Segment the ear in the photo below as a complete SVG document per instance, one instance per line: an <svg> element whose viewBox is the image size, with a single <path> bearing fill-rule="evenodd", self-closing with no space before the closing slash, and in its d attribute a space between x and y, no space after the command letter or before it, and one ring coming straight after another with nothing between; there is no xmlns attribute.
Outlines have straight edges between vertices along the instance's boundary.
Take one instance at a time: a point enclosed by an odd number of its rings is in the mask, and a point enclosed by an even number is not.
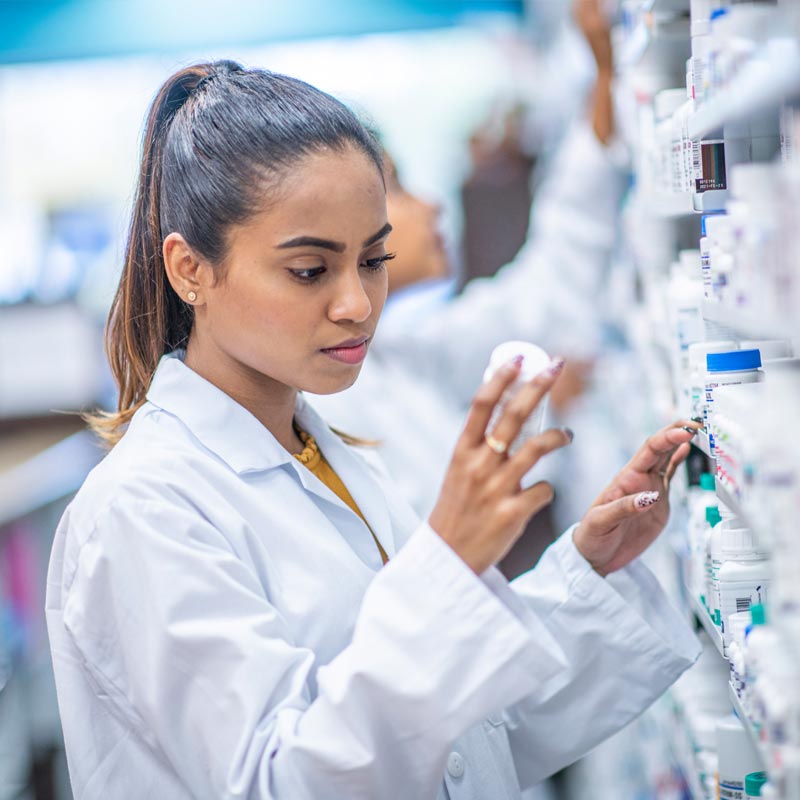
<svg viewBox="0 0 800 800"><path fill-rule="evenodd" d="M191 248L180 233L172 232L165 238L162 251L167 277L172 287L178 296L193 305L203 305L203 291L206 287L208 269Z"/></svg>

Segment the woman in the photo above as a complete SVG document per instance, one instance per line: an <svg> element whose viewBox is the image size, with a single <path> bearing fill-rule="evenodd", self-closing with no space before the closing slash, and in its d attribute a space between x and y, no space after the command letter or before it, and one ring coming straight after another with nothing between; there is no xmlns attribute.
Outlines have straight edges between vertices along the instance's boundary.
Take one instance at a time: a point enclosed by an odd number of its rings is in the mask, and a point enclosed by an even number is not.
<svg viewBox="0 0 800 800"><path fill-rule="evenodd" d="M120 390L119 412L101 423L116 446L86 480L57 530L48 579L47 616L74 795L83 798L349 798L509 798L584 751L639 713L696 658L698 644L636 558L661 531L668 515L667 486L692 434L677 425L654 435L580 522L512 590L493 568L532 514L551 499L547 484L520 491L519 479L539 458L569 442L569 432L550 429L510 458L505 447L557 377L561 360L526 385L492 431L485 430L490 412L520 368L512 362L478 393L429 522L421 524L356 449L330 430L299 394L341 391L357 378L385 298L388 224L380 152L350 111L333 98L295 79L222 62L186 68L167 80L150 109L126 261L110 320L108 349Z"/></svg>

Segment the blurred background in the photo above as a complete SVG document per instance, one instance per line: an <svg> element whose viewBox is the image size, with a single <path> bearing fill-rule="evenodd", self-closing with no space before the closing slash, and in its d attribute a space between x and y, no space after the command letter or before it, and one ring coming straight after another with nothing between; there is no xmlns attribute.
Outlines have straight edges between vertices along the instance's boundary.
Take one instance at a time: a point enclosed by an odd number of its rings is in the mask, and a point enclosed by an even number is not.
<svg viewBox="0 0 800 800"><path fill-rule="evenodd" d="M559 168L569 175L570 152L558 152L571 123L584 114L596 74L592 54L572 22L569 0L236 0L225 5L199 0L0 0L0 800L67 800L71 798L43 612L47 565L54 529L67 502L103 454L83 424L80 411L115 407L116 397L103 351L103 327L118 279L146 109L160 84L180 66L223 57L302 78L344 100L380 133L407 190L435 208L453 271L449 277L410 288L385 314L382 325L407 325L459 292L470 278L492 275L524 246L539 186L557 203ZM751 433L747 484L732 484L713 459L706 436L673 486L673 523L647 557L678 604L710 633L699 667L633 726L535 797L563 800L683 800L718 797L713 720L731 711L727 644L687 584L692 519L706 511L700 473L717 479L711 498L736 510L786 568L782 587L792 632L780 632L794 666L776 683L794 721L793 734L774 748L762 741L756 755L788 800L800 800L800 587L796 523L800 507L799 361L792 357L800 344L800 236L796 224L800 199L800 3L794 0L603 0L615 28L614 150L626 192L615 221L617 240L597 294L588 298L597 333L591 337L592 373L577 380L567 422L578 432L570 461L561 465L556 504L545 538L562 529L647 433L689 411L685 402L697 384L687 348L722 339L727 349L760 347L768 374L770 392L736 429ZM730 187L736 232L715 243L714 286L703 288L701 214L717 214L728 208L727 190L700 191L691 148L724 144L728 167L751 160L764 169ZM572 232L591 238L567 208L566 232L540 265L554 288L562 259L573 259ZM698 723L689 712L701 695L714 701ZM770 6L760 27L748 23L753 5ZM702 70L708 52L720 54L715 73ZM579 308L566 285L567 310Z"/></svg>

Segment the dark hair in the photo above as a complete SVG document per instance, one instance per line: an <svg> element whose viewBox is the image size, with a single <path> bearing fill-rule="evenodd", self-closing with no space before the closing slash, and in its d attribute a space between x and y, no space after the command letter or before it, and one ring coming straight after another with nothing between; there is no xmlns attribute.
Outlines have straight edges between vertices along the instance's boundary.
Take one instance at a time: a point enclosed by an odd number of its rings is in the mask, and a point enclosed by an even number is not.
<svg viewBox="0 0 800 800"><path fill-rule="evenodd" d="M231 226L243 223L264 208L269 191L299 159L323 149L343 150L350 145L362 150L382 173L382 153L374 138L344 104L329 95L297 79L263 70L245 69L231 60L193 65L173 74L158 91L147 116L137 189L121 279L110 312L106 332L106 350L119 391L118 412L89 416L91 426L112 445L121 437L128 422L143 402L159 360L165 353L186 345L193 322L193 309L174 292L165 273L162 251L163 240L170 232L179 232L193 250L215 265L221 265L226 253L226 236Z"/></svg>

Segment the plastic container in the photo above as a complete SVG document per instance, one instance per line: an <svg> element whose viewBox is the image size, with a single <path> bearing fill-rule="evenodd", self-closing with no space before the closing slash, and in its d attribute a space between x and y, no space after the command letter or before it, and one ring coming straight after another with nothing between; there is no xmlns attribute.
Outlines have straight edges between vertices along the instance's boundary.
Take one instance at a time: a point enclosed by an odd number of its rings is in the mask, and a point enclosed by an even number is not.
<svg viewBox="0 0 800 800"><path fill-rule="evenodd" d="M753 383L763 380L764 374L761 370L761 358L759 350L739 350L725 353L711 353L706 356L706 364L704 410L703 416L706 429L709 434L709 444L713 456L714 446L712 425L713 419L714 391L717 387Z"/></svg>
<svg viewBox="0 0 800 800"><path fill-rule="evenodd" d="M733 714L718 721L716 731L718 761L718 797L722 800L742 800L744 793L744 781L746 775L760 770L762 766L759 755L755 750L741 721Z"/></svg>
<svg viewBox="0 0 800 800"><path fill-rule="evenodd" d="M729 680L738 697L742 696L745 687L746 671L744 656L745 634L747 628L751 623L751 614L747 611L734 613L729 616L728 625L730 636L730 643L727 648L727 653L729 664Z"/></svg>
<svg viewBox="0 0 800 800"><path fill-rule="evenodd" d="M730 340L724 341L696 342L688 346L689 377L689 416L702 419L704 415L705 387L705 376L707 368L706 357L709 353L729 352L735 350L737 346L735 342Z"/></svg>
<svg viewBox="0 0 800 800"><path fill-rule="evenodd" d="M523 385L547 368L551 363L551 358L543 349L531 343L520 341L509 341L497 346L492 353L489 364L483 376L484 383L490 380L498 370L518 355L523 355L523 360L518 378L504 393L494 410L487 430L492 431L506 406ZM542 432L548 396L546 395L525 422L519 434L509 446L509 454L514 454L527 439L537 436Z"/></svg>
<svg viewBox="0 0 800 800"><path fill-rule="evenodd" d="M724 644L729 645L732 640L729 618L733 614L749 611L752 605L762 604L766 601L770 582L770 566L765 554L757 546L751 531L744 527L727 526L723 523L722 527L721 544L722 562L717 575L721 628Z"/></svg>
<svg viewBox="0 0 800 800"><path fill-rule="evenodd" d="M704 557L705 588L701 599L708 610L710 616L714 621L715 615L714 611L713 580L713 561L719 546L718 538L720 534L718 528L721 518L718 507L707 508L706 515L707 524L705 530ZM715 529L717 538L715 541Z"/></svg>

